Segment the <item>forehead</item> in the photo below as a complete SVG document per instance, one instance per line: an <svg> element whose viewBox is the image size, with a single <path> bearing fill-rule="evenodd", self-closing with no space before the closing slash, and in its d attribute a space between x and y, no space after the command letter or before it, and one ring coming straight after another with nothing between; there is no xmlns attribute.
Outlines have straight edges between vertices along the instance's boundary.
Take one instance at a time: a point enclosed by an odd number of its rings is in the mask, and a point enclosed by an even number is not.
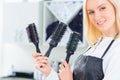
<svg viewBox="0 0 120 80"><path fill-rule="evenodd" d="M87 9L93 9L101 5L102 4L106 4L110 2L107 0L87 0L86 5Z"/></svg>

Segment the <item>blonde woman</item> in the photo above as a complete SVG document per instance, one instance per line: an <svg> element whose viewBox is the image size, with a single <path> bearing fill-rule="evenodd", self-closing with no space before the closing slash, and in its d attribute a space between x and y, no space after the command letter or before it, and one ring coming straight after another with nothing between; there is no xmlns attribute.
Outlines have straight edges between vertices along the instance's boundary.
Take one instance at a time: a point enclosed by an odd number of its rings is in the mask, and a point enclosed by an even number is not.
<svg viewBox="0 0 120 80"><path fill-rule="evenodd" d="M33 56L36 62L36 68L41 71L45 74L47 80L120 80L120 69L119 71L120 65L120 38L119 34L120 28L120 1L118 0L84 0L83 11L84 24L86 35L87 40L90 47L82 54L78 57L74 64L74 67L72 72L69 65L65 62L67 61L63 61L63 65L60 65L60 73L57 73L51 68L47 58L37 53L34 53ZM44 67L39 67L42 66Z"/></svg>

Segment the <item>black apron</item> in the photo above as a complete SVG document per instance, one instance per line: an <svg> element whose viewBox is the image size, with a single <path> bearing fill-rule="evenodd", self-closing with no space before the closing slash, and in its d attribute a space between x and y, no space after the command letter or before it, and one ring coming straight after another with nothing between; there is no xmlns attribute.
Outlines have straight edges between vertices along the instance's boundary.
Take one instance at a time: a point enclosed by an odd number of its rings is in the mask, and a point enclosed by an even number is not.
<svg viewBox="0 0 120 80"><path fill-rule="evenodd" d="M102 69L103 60L104 59L102 59L110 48L113 43L115 38L110 42L110 43L106 49L104 53L101 58L99 58L91 56L87 56L83 55L83 54L78 57L74 65L73 74L73 80L102 80L104 78L103 67ZM87 52L90 48L86 51Z"/></svg>

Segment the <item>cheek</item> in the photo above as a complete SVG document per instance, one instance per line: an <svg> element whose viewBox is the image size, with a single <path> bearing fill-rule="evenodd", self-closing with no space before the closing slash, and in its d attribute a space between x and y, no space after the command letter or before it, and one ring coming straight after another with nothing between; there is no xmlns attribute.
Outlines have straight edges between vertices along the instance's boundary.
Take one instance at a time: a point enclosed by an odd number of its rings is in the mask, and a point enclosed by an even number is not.
<svg viewBox="0 0 120 80"><path fill-rule="evenodd" d="M116 23L115 22L115 14L113 13L108 13L110 14L106 15L107 16L107 20L112 24Z"/></svg>
<svg viewBox="0 0 120 80"><path fill-rule="evenodd" d="M108 10L105 14L107 18L108 16L108 19L113 20L111 21L115 20L115 11L113 10Z"/></svg>
<svg viewBox="0 0 120 80"><path fill-rule="evenodd" d="M90 16L92 17L89 17L90 23L94 24L95 26L96 24L94 17Z"/></svg>

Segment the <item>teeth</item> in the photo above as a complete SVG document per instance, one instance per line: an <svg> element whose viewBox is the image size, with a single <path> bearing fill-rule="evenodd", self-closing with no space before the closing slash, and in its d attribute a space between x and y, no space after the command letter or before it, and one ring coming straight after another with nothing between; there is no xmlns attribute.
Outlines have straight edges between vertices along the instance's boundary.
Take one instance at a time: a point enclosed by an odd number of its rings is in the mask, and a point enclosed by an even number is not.
<svg viewBox="0 0 120 80"><path fill-rule="evenodd" d="M103 21L99 22L96 24L101 25L105 22Z"/></svg>
<svg viewBox="0 0 120 80"><path fill-rule="evenodd" d="M104 22L100 22L98 24L100 25Z"/></svg>

